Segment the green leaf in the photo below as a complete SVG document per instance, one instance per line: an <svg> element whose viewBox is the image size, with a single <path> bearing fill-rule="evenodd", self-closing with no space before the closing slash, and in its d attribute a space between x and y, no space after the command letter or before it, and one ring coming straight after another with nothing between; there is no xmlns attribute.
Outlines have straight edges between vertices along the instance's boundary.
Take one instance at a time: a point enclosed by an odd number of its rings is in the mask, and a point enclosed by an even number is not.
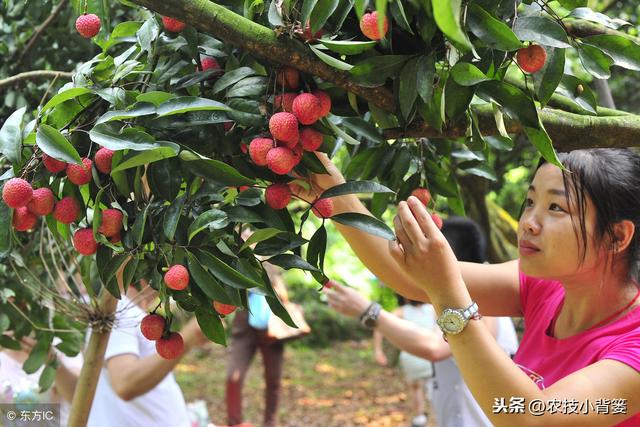
<svg viewBox="0 0 640 427"><path fill-rule="evenodd" d="M225 329L219 316L214 313L213 309L196 308L195 315L199 326L204 335L210 340L221 345L227 346Z"/></svg>
<svg viewBox="0 0 640 427"><path fill-rule="evenodd" d="M453 78L448 78L445 85L444 94L444 98L445 102L444 105L447 117L453 121L457 121L465 112L468 108L473 97L476 87L474 86L462 86L456 83Z"/></svg>
<svg viewBox="0 0 640 427"><path fill-rule="evenodd" d="M139 152L134 152L133 154L126 157L112 170L116 172L151 163L161 160L171 158L177 156L180 148L177 144L164 141L162 141L157 144L163 144L164 146L150 150Z"/></svg>
<svg viewBox="0 0 640 427"><path fill-rule="evenodd" d="M212 93L216 94L246 77L257 74L255 70L249 67L241 67L227 72L221 77L217 80L212 89Z"/></svg>
<svg viewBox="0 0 640 427"><path fill-rule="evenodd" d="M328 120L327 122L336 135L347 143L351 145L358 145L361 143L360 142L348 134L342 129L335 124L332 120ZM306 156L302 159L305 160Z"/></svg>
<svg viewBox="0 0 640 427"><path fill-rule="evenodd" d="M433 90L435 71L435 55L430 54L421 56L418 61L417 82L417 90L420 97L426 103L430 102L433 94Z"/></svg>
<svg viewBox="0 0 640 427"><path fill-rule="evenodd" d="M137 151L149 150L165 146L166 142L156 142L154 137L138 128L130 128L120 129L108 123L102 123L93 127L89 133L90 139L95 143L114 151L129 149Z"/></svg>
<svg viewBox="0 0 640 427"><path fill-rule="evenodd" d="M590 73L594 76L600 79L607 79L611 76L610 68L614 63L613 58L598 48L585 44L578 44L578 52L580 60L586 71Z"/></svg>
<svg viewBox="0 0 640 427"><path fill-rule="evenodd" d="M224 228L230 223L226 213L218 209L211 209L198 216L198 218L189 226L188 233L188 241L190 242L194 236L204 229L212 230L216 230Z"/></svg>
<svg viewBox="0 0 640 427"><path fill-rule="evenodd" d="M514 31L518 38L522 40L536 42L542 45L560 48L566 48L571 47L565 31L557 22L542 16L531 15L517 17L514 27Z"/></svg>
<svg viewBox="0 0 640 427"><path fill-rule="evenodd" d="M366 59L357 63L350 71L356 82L367 87L374 87L383 85L387 78L397 76L403 65L412 57L407 55L382 55Z"/></svg>
<svg viewBox="0 0 640 427"><path fill-rule="evenodd" d="M244 275L221 260L211 253L202 251L197 252L198 259L215 277L224 283L232 287L240 289L247 289L255 287L261 287L261 285L252 279Z"/></svg>
<svg viewBox="0 0 640 427"><path fill-rule="evenodd" d="M0 154L3 154L11 163L16 164L20 162L21 158L22 130L22 123L26 111L26 107L22 107L11 114L6 120L0 130Z"/></svg>
<svg viewBox="0 0 640 427"><path fill-rule="evenodd" d="M36 143L41 150L48 155L56 159L70 163L81 164L81 159L78 153L68 140L56 129L46 124L40 124L40 125L36 134Z"/></svg>
<svg viewBox="0 0 640 427"><path fill-rule="evenodd" d="M454 65L450 71L451 75L455 82L462 86L473 86L481 82L485 81L490 80L482 71L472 64L464 62L459 62Z"/></svg>
<svg viewBox="0 0 640 427"><path fill-rule="evenodd" d="M324 268L324 261L327 243L327 233L326 229L323 224L320 228L318 228L310 240L308 245L307 252L307 261L312 265L317 265L322 271Z"/></svg>
<svg viewBox="0 0 640 427"><path fill-rule="evenodd" d="M187 262L190 275L193 279L194 283L211 299L226 304L240 305L235 299L229 296L222 285L203 267L195 256L195 255L187 251Z"/></svg>
<svg viewBox="0 0 640 427"><path fill-rule="evenodd" d="M227 104L232 110L228 111L227 114L231 119L242 125L249 126L265 126L266 120L261 110L261 105L258 101L239 98L233 98L228 100Z"/></svg>
<svg viewBox="0 0 640 427"><path fill-rule="evenodd" d="M266 77L260 76L255 76L253 77L249 77L242 80L235 84L232 88L227 91L227 97L253 97L265 94L268 82Z"/></svg>
<svg viewBox="0 0 640 427"><path fill-rule="evenodd" d="M292 254L281 254L267 259L267 262L278 266L288 270L293 268L310 271L319 272L319 270L299 256Z"/></svg>
<svg viewBox="0 0 640 427"><path fill-rule="evenodd" d="M379 183L371 181L349 181L342 184L337 185L328 189L321 194L318 198L327 198L350 194L367 193L390 193L395 194L394 191Z"/></svg>
<svg viewBox="0 0 640 427"><path fill-rule="evenodd" d="M185 161L185 165L190 171L199 176L210 179L222 185L231 186L238 186L255 184L255 181L241 174L233 167L217 160L196 158L189 156L184 153L190 153L183 150L180 154L180 159Z"/></svg>
<svg viewBox="0 0 640 427"><path fill-rule="evenodd" d="M317 48L312 45L309 45L313 53L321 60L325 63L336 69L346 71L352 70L353 66L352 65L335 58L323 52Z"/></svg>
<svg viewBox="0 0 640 427"><path fill-rule="evenodd" d="M521 48L522 44L511 28L501 21L495 18L476 3L469 3L467 13L467 22L472 33L486 44L489 48L505 51L512 51Z"/></svg>
<svg viewBox="0 0 640 427"><path fill-rule="evenodd" d="M39 336L36 344L31 351L26 361L24 362L23 367L24 372L28 374L34 374L39 368L45 364L49 355L49 348L53 335L49 333Z"/></svg>
<svg viewBox="0 0 640 427"><path fill-rule="evenodd" d="M0 335L4 333L9 327L11 323L9 316L8 316L4 313L0 313Z"/></svg>
<svg viewBox="0 0 640 427"><path fill-rule="evenodd" d="M390 11L397 25L398 25L411 34L415 34L414 33L411 27L408 19L405 12L404 7L401 1L393 1L390 6Z"/></svg>
<svg viewBox="0 0 640 427"><path fill-rule="evenodd" d="M558 86L564 74L565 60L565 50L551 47L544 47L547 53L547 61L541 70L533 74L534 86L537 97L543 106L547 104L553 94Z"/></svg>
<svg viewBox="0 0 640 427"><path fill-rule="evenodd" d="M50 99L41 110L40 115L59 104L68 100L73 99L85 94L94 92L90 89L81 87L79 88L72 88L59 93Z"/></svg>
<svg viewBox="0 0 640 427"><path fill-rule="evenodd" d="M318 0L310 16L311 31L314 34L321 29L325 24L328 18L334 13L338 6L341 0Z"/></svg>
<svg viewBox="0 0 640 427"><path fill-rule="evenodd" d="M151 190L153 193L170 202L176 198L180 190L182 182L182 177L180 173L180 163L177 159L173 158L158 161L150 164L147 170L147 176Z"/></svg>
<svg viewBox="0 0 640 427"><path fill-rule="evenodd" d="M464 32L460 23L461 7L461 0L431 0L433 11L433 16L438 27L447 37L455 45L463 52L468 52L474 49L465 32Z"/></svg>
<svg viewBox="0 0 640 427"><path fill-rule="evenodd" d="M602 24L605 26L616 30L624 26L631 25L630 23L621 19L617 18L612 19L605 15L601 13L595 12L587 7L580 7L573 10L568 16L571 17L585 20ZM576 3L580 2L586 5L587 1L579 0L575 0ZM573 0L569 0L569 2L573 2ZM567 9L573 9L572 7Z"/></svg>
<svg viewBox="0 0 640 427"><path fill-rule="evenodd" d="M463 170L467 173L475 175L493 181L497 181L496 175L494 170L487 164L481 161L473 160L468 162L463 162L457 165L457 167Z"/></svg>
<svg viewBox="0 0 640 427"><path fill-rule="evenodd" d="M599 48L613 59L615 65L632 70L640 71L640 46L632 41L622 36L612 35L599 35L583 38L583 42Z"/></svg>
<svg viewBox="0 0 640 427"><path fill-rule="evenodd" d="M524 131L528 138L548 162L557 166L563 168L558 158L549 136L542 126L539 128L524 127Z"/></svg>
<svg viewBox="0 0 640 427"><path fill-rule="evenodd" d="M260 229L255 231L245 242L240 248L239 252L241 252L252 245L271 238L277 235L284 233L284 231L273 228L266 228Z"/></svg>
<svg viewBox="0 0 640 427"><path fill-rule="evenodd" d="M587 113L594 115L597 114L597 103L596 96L587 84L581 80L571 75L564 75L558 88L557 92L565 97L578 107L582 109Z"/></svg>
<svg viewBox="0 0 640 427"><path fill-rule="evenodd" d="M360 54L374 47L378 43L375 41L344 41L324 39L320 39L319 42L330 50L340 54L347 55L355 55Z"/></svg>
<svg viewBox="0 0 640 427"><path fill-rule="evenodd" d="M52 386L56 376L56 367L51 363L45 367L40 375L38 384L39 386L39 392L42 393L46 392Z"/></svg>
<svg viewBox="0 0 640 427"><path fill-rule="evenodd" d="M406 120L408 119L418 96L417 88L418 80L417 76L418 74L418 65L419 58L415 57L406 62L401 71L399 81L398 99L402 116Z"/></svg>
<svg viewBox="0 0 640 427"><path fill-rule="evenodd" d="M110 111L104 114L97 120L96 124L98 124L110 121L127 119L137 117L154 114L156 113L156 109L155 105L148 103L144 103L140 102L133 105L131 109L116 111Z"/></svg>
<svg viewBox="0 0 640 427"><path fill-rule="evenodd" d="M363 137L377 143L386 143L386 138L374 124L359 117L345 117L340 120L339 124L348 129L358 136Z"/></svg>
<svg viewBox="0 0 640 427"><path fill-rule="evenodd" d="M526 95L522 90L515 86L505 82L492 80L483 82L478 85L477 94L485 100L493 100L502 106L503 111L520 121L523 125L534 128L538 127L539 123L538 115L535 105L529 96Z"/></svg>
<svg viewBox="0 0 640 427"><path fill-rule="evenodd" d="M136 35L138 42L143 50L150 52L152 51L152 46L153 42L157 39L160 33L160 29L155 17L152 16L144 22L144 23L137 32Z"/></svg>
<svg viewBox="0 0 640 427"><path fill-rule="evenodd" d="M303 28L303 31L307 26L307 22L308 22L312 12L318 1L319 0L304 0L301 11L301 16L300 20L302 24Z"/></svg>
<svg viewBox="0 0 640 427"><path fill-rule="evenodd" d="M163 231L165 236L169 241L173 241L178 224L179 220L185 201L185 195L177 198L167 209L164 216L163 223Z"/></svg>
<svg viewBox="0 0 640 427"><path fill-rule="evenodd" d="M150 103L156 106L156 107L167 101L177 96L171 93L160 91L151 91L138 95L135 100L141 103Z"/></svg>
<svg viewBox="0 0 640 427"><path fill-rule="evenodd" d="M134 241L138 246L141 244L143 237L147 219L148 210L151 205L147 204L142 211L137 214L136 219L132 227L131 232L132 237Z"/></svg>
<svg viewBox="0 0 640 427"><path fill-rule="evenodd" d="M229 108L224 104L207 98L191 97L178 97L170 99L159 106L158 105L157 112L158 116L161 117L176 114L180 114L192 111L213 110L228 110Z"/></svg>
<svg viewBox="0 0 640 427"><path fill-rule="evenodd" d="M395 235L391 229L383 222L376 218L365 214L349 212L350 213L345 213L333 215L331 219L343 225L350 226L370 234L389 240L395 240Z"/></svg>

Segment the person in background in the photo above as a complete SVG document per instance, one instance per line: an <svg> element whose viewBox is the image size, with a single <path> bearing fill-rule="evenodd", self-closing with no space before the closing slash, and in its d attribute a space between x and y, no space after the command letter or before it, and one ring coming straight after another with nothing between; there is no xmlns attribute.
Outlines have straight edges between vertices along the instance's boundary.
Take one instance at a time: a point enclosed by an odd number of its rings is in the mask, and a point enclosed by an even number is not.
<svg viewBox="0 0 640 427"><path fill-rule="evenodd" d="M413 414L411 427L422 427L427 425L428 421L425 409L426 399L430 400L434 373L433 362L405 351L401 351L399 355L399 365L409 388L408 394L411 400ZM403 297L399 296L402 305L393 311L394 315L410 322L421 328L436 331L435 316L432 306L418 301L408 300ZM374 353L376 362L382 366L386 366L388 362L382 348L383 335L378 329L374 329Z"/></svg>
<svg viewBox="0 0 640 427"><path fill-rule="evenodd" d="M401 350L433 362L434 372L433 388L429 393L438 427L489 427L493 425L482 411L466 385L447 342L443 338L441 332L430 328L422 327L383 310L376 304L369 301L353 289L331 281L331 286L325 288L330 306L342 314L360 318L364 325L375 326L375 330ZM484 262L486 241L478 225L469 219L454 217L444 221L442 231L461 261ZM510 318L506 317L492 318L485 316L482 320L487 326L504 352L511 356L516 352L518 344L515 329ZM435 323L435 311L432 311L430 321Z"/></svg>

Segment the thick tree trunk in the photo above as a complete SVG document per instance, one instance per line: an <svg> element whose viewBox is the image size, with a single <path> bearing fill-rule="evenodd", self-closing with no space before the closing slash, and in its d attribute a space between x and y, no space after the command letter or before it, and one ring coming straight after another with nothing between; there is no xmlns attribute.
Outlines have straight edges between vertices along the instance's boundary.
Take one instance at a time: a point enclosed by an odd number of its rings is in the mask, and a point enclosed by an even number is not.
<svg viewBox="0 0 640 427"><path fill-rule="evenodd" d="M87 424L97 385L104 361L104 356L108 342L111 330L110 328L99 329L93 328L90 339L85 351L83 364L73 397L68 427L85 427ZM100 298L99 306L101 314L105 317L112 316L116 309L117 305L117 300L108 292L104 289Z"/></svg>

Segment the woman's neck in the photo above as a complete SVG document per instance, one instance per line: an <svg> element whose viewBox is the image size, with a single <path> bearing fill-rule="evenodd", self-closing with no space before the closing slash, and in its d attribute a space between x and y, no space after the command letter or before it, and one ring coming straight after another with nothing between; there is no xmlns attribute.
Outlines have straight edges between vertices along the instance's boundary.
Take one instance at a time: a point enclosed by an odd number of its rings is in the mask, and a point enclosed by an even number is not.
<svg viewBox="0 0 640 427"><path fill-rule="evenodd" d="M556 338L565 338L597 326L603 326L621 317L640 304L640 299L636 300L632 305L628 306L638 292L638 287L634 282L629 280L627 272L622 272L605 276L601 274L592 275L588 280L572 280L562 281L565 289L565 296L562 308L556 320L553 333Z"/></svg>

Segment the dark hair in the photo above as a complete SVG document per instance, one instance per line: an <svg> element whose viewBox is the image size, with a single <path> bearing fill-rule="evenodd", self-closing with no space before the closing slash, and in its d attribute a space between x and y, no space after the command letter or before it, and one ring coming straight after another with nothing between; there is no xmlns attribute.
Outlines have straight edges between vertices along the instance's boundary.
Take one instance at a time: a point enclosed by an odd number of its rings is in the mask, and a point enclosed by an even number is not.
<svg viewBox="0 0 640 427"><path fill-rule="evenodd" d="M557 154L566 170L562 172L568 205L572 194L575 199L579 223L579 230L583 243L581 252L583 262L586 256L587 240L585 217L586 201L588 196L596 207L596 242L600 243L605 236L609 237L614 244L613 225L623 220L632 221L635 227L634 234L629 246L629 277L637 283L640 266L640 155L628 149L614 149L597 148L572 151ZM572 219L576 236L578 236L578 228L573 214ZM548 162L541 160L536 170Z"/></svg>
<svg viewBox="0 0 640 427"><path fill-rule="evenodd" d="M479 225L472 220L462 217L450 217L443 221L443 225L441 230L459 261L464 261L481 263L485 261L486 243L486 239Z"/></svg>

